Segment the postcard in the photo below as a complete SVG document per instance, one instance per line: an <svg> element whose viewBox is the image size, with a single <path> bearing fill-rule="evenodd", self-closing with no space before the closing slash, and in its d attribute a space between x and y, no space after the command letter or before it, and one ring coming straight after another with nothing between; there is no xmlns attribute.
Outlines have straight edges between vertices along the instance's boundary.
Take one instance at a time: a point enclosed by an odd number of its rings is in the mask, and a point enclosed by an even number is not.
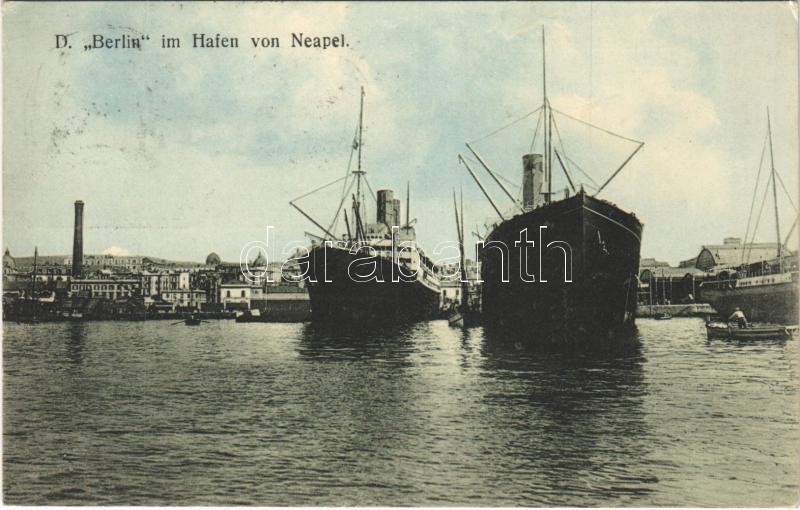
<svg viewBox="0 0 800 510"><path fill-rule="evenodd" d="M8 505L153 506L693 507L796 506L800 500L800 339L798 335L798 13L796 2L300 2L11 2L2 4L3 502Z"/></svg>

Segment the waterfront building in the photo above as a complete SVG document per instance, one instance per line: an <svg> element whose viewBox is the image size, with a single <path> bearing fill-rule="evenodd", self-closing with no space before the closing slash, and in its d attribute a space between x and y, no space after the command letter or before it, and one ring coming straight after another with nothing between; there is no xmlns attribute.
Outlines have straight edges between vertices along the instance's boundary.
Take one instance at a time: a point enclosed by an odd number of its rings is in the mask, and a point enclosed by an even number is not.
<svg viewBox="0 0 800 510"><path fill-rule="evenodd" d="M311 313L309 294L305 287L297 283L283 283L264 286L262 297L251 297L250 308L259 310L262 315L269 317L279 317L283 320L307 320Z"/></svg>
<svg viewBox="0 0 800 510"><path fill-rule="evenodd" d="M51 282L68 280L71 274L70 268L66 265L63 257L57 256L38 256L36 259L36 273L35 277L37 280ZM24 280L29 281L33 275L34 265L34 257L12 257L8 249L4 255L3 278L5 282L20 280Z"/></svg>
<svg viewBox="0 0 800 510"><path fill-rule="evenodd" d="M723 244L712 244L702 246L700 252L694 259L694 267L706 271L721 267L736 267L744 263L755 263L774 259L778 249L777 243L743 243L740 237L728 237L723 240Z"/></svg>
<svg viewBox="0 0 800 510"><path fill-rule="evenodd" d="M660 265L644 265L640 267L638 295L638 304L643 305L676 304L684 304L702 302L702 297L700 293L700 284L708 277L708 273L693 267L676 267Z"/></svg>
<svg viewBox="0 0 800 510"><path fill-rule="evenodd" d="M268 262L263 255L255 259L251 265L256 281L247 281L238 263L225 263L214 253L209 254L204 263L190 262L179 262L145 256L127 256L82 254L80 267L81 277L72 277L72 257L63 255L36 257L36 270L34 275L34 257L15 257L6 249L3 262L4 310L16 309L14 303L30 297L32 279L36 282L34 295L40 300L51 302L55 314L79 312L85 317L98 318L131 315L141 316L147 310L153 312L247 310L254 306L265 311L274 309L302 318L308 310L308 296L302 284L286 284L287 274L300 273L298 264L284 266L281 262Z"/></svg>
<svg viewBox="0 0 800 510"><path fill-rule="evenodd" d="M263 299L264 290L261 286L237 280L231 280L223 283L219 285L219 298L218 302L222 305L222 310L249 310L251 307L251 300L256 299Z"/></svg>
<svg viewBox="0 0 800 510"><path fill-rule="evenodd" d="M460 274L459 263L452 263L438 266L437 271L440 277L441 297L441 307L444 309L449 309L461 304L463 299L462 298L463 287L460 282ZM470 259L464 259L465 271L467 278L470 297L474 300L480 295L479 273L479 269L475 261Z"/></svg>
<svg viewBox="0 0 800 510"><path fill-rule="evenodd" d="M207 302L207 296L205 291L196 289L181 288L175 289L163 290L160 295L162 301L172 305L172 311L197 311L202 309Z"/></svg>
<svg viewBox="0 0 800 510"><path fill-rule="evenodd" d="M147 256L114 255L104 254L84 254L82 266L84 273L102 269L107 269L118 272L135 273L150 271L156 272L161 271L196 271L207 268L206 264L189 261L176 261ZM72 266L72 257L54 257L58 259L63 259L62 263L68 266Z"/></svg>
<svg viewBox="0 0 800 510"><path fill-rule="evenodd" d="M740 237L726 237L721 244L713 244L703 245L696 256L682 261L675 267L654 258L641 258L640 264L638 296L640 304L674 304L705 301L702 295L701 282L727 276L738 271L743 262L750 267L770 267L770 261L774 261L777 250L777 243L743 243ZM788 249L784 248L784 253L791 253Z"/></svg>
<svg viewBox="0 0 800 510"><path fill-rule="evenodd" d="M122 279L100 278L79 278L70 280L69 293L70 298L77 297L90 299L95 298L113 300L120 298L127 298L141 295L141 285L139 279Z"/></svg>

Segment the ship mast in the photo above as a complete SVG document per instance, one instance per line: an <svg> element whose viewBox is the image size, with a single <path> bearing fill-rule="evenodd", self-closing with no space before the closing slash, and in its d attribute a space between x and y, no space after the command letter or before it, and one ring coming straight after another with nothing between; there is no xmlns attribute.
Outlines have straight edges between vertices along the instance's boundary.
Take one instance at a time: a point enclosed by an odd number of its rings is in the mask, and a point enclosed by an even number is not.
<svg viewBox="0 0 800 510"><path fill-rule="evenodd" d="M405 224L406 228L410 228L410 181L407 181L406 208L406 220Z"/></svg>
<svg viewBox="0 0 800 510"><path fill-rule="evenodd" d="M461 255L460 255L462 286L462 310L468 310L470 305L469 298L469 286L465 263L465 244L464 221L464 212L463 189L460 189L460 220L459 224L460 244Z"/></svg>
<svg viewBox="0 0 800 510"><path fill-rule="evenodd" d="M459 262L461 294L461 298L460 309L464 312L468 309L469 303L468 301L469 289L465 265L464 224L463 201L463 189L461 195L461 212L459 215L459 207L456 198L455 189L453 192L453 200L459 247Z"/></svg>
<svg viewBox="0 0 800 510"><path fill-rule="evenodd" d="M776 183L776 174L774 162L773 145L771 131L771 124L769 112L769 108L767 108L768 132L770 155L771 175L775 222L777 246L777 253L779 268L779 272L783 273L782 264L782 241L780 231L779 216L777 200Z"/></svg>
<svg viewBox="0 0 800 510"><path fill-rule="evenodd" d="M537 157L539 153L537 144L540 124L543 125L543 146L541 151L543 180L542 186L543 204L550 204L553 199L553 164L558 162L572 191L577 191L576 184L567 168L565 161L573 162L567 157L556 120L556 114L566 117L611 136L636 144L635 148L600 186L587 173L575 165L593 184L596 190L592 196L597 196L623 169L644 146L643 142L626 137L577 118L553 108L549 101L547 90L546 65L546 38L544 25L542 28L542 105L518 119L480 138L465 144L470 152L474 155L478 162L521 213L527 212L524 207L500 180L498 175L490 168L488 163L478 153L472 144L493 136L502 131L513 126L527 117L540 112L531 144L531 152L536 147ZM501 221L505 221L505 217L464 158L459 153L459 159L498 215ZM556 147L553 147L554 130ZM581 185L581 194L584 187Z"/></svg>
<svg viewBox="0 0 800 510"><path fill-rule="evenodd" d="M31 281L31 299L34 299L35 295L36 280L37 268L38 250L38 246L35 246L33 270Z"/></svg>
<svg viewBox="0 0 800 510"><path fill-rule="evenodd" d="M551 116L547 94L546 65L545 34L544 25L542 28L542 59L543 99L544 139L544 163L545 177L547 181L547 193L545 199L545 203L549 203L551 198L552 190L552 170L550 148L550 140L552 133Z"/></svg>
<svg viewBox="0 0 800 510"><path fill-rule="evenodd" d="M362 146L363 124L364 96L365 95L363 86L362 85L360 97L360 106L358 130L357 145L357 168L353 172L356 176L356 190L354 208L354 216L356 216L356 225L357 223L356 235L359 239L363 233L359 225L363 225L363 220L361 217L361 205L363 201L361 185L362 177L365 172L362 167Z"/></svg>
<svg viewBox="0 0 800 510"><path fill-rule="evenodd" d="M361 90L358 122L351 147L350 158L348 162L346 171L344 176L337 179L292 199L288 203L329 237L329 239L338 240L337 236L333 233L340 213L344 210L346 232L348 241L360 241L365 237L364 220L366 216L365 209L365 191L362 185L362 179L367 188L373 192L366 178L363 166L363 158L362 149L364 101L365 91L362 85ZM344 183L339 203L331 222L327 228L301 208L297 202L307 197L343 181ZM352 198L352 215L348 220L344 205L348 198ZM354 156L356 156L356 169L352 168Z"/></svg>

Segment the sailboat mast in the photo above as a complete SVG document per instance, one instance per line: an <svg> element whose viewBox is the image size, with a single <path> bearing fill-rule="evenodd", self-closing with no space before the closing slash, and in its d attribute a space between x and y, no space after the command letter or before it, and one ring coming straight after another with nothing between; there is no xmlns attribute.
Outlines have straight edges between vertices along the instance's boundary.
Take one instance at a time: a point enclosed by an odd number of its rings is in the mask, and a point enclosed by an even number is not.
<svg viewBox="0 0 800 510"><path fill-rule="evenodd" d="M460 188L460 234L462 246L464 242L465 237L464 232L464 216L463 193L463 188ZM464 255L462 251L462 259ZM463 252L463 245L462 249Z"/></svg>
<svg viewBox="0 0 800 510"><path fill-rule="evenodd" d="M469 294L469 287L465 256L465 242L464 219L464 212L463 189L462 187L460 190L460 247L461 253L460 257L461 261L462 289L462 301L463 309L466 310L470 307Z"/></svg>
<svg viewBox="0 0 800 510"><path fill-rule="evenodd" d="M768 128L768 133L770 153L771 174L775 222L777 246L777 252L779 267L779 272L783 272L782 267L782 241L780 231L779 217L777 200L776 183L776 174L774 162L773 145L771 131L771 123L770 119L769 108L767 108Z"/></svg>
<svg viewBox="0 0 800 510"><path fill-rule="evenodd" d="M459 207L456 198L455 189L453 193L454 208L459 246L459 262L461 294L461 298L460 309L465 312L468 308L468 303L469 289L465 264L464 226L463 203L463 189L461 193L461 212L459 215Z"/></svg>
<svg viewBox="0 0 800 510"><path fill-rule="evenodd" d="M542 30L542 65L543 69L542 73L543 85L543 103L544 137L544 163L545 177L547 181L547 194L544 201L549 204L552 191L552 169L550 147L550 141L552 128L551 121L551 114L549 110L549 105L547 95L546 64L545 31L543 25Z"/></svg>
<svg viewBox="0 0 800 510"><path fill-rule="evenodd" d="M38 246L35 246L35 248L33 270L31 281L31 298L35 297L35 284L37 269L38 250Z"/></svg>

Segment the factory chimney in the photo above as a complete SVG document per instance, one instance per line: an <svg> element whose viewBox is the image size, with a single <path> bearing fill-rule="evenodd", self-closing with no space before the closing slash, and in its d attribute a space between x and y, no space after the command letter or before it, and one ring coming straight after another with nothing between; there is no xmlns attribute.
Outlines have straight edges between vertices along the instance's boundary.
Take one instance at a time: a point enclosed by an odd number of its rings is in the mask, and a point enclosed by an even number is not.
<svg viewBox="0 0 800 510"><path fill-rule="evenodd" d="M74 205L75 209L73 245L72 270L72 278L80 278L82 274L83 242L83 208L84 204L81 200L77 200Z"/></svg>

